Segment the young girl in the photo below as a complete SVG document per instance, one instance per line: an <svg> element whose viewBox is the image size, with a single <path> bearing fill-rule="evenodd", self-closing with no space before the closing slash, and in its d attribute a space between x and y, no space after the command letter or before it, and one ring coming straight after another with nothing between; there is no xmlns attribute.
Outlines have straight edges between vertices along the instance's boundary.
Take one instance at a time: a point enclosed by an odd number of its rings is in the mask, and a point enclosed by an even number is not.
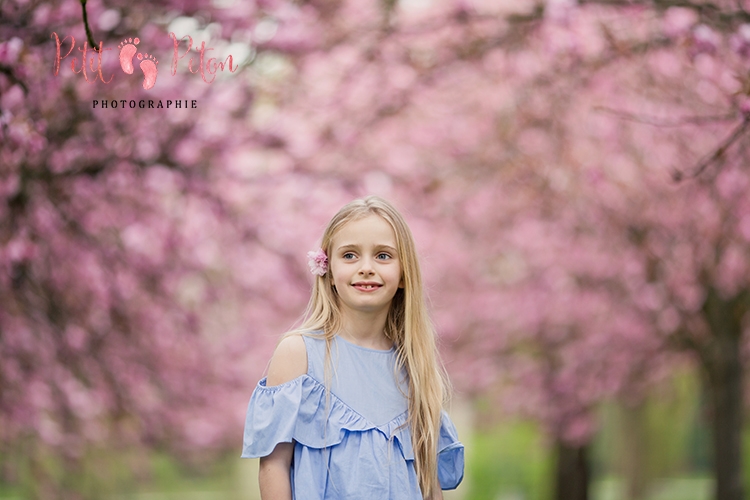
<svg viewBox="0 0 750 500"><path fill-rule="evenodd" d="M303 325L283 337L271 359L267 376L258 383L248 406L242 458L261 457L259 479L262 500L364 499L393 500L442 499L441 489L455 489L463 478L463 447L447 414L442 409L447 387L436 352L435 337L424 303L422 281L413 238L402 216L385 200L372 196L346 204L332 219L323 233L321 250L309 253L311 271L317 275Z"/></svg>

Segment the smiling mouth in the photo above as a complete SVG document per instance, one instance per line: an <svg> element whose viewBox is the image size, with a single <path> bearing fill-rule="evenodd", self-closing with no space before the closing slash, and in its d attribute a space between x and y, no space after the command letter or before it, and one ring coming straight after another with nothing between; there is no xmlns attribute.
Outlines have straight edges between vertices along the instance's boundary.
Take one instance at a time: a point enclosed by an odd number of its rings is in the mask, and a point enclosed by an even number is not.
<svg viewBox="0 0 750 500"><path fill-rule="evenodd" d="M360 284L356 283L351 286L353 286L358 289L365 290L373 290L378 288L382 285L374 284Z"/></svg>

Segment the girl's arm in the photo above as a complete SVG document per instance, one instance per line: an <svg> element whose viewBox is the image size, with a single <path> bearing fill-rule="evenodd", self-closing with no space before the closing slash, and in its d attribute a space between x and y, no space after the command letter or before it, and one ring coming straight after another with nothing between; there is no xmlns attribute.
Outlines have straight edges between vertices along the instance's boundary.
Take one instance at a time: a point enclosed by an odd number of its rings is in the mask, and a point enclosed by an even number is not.
<svg viewBox="0 0 750 500"><path fill-rule="evenodd" d="M439 479L438 481L436 477L436 485L438 485L434 488L430 497L430 500L443 500L443 496L441 487L440 486Z"/></svg>
<svg viewBox="0 0 750 500"><path fill-rule="evenodd" d="M290 469L293 457L294 443L278 443L272 453L260 459L259 478L260 492L262 500L292 500L290 477ZM298 334L284 338L278 345L269 365L267 380L267 387L279 385L294 379L307 372L307 356L304 341Z"/></svg>
<svg viewBox="0 0 750 500"><path fill-rule="evenodd" d="M271 454L260 459L259 478L261 500L291 500L292 496L290 480L290 468L293 456L294 447L294 443L279 443Z"/></svg>

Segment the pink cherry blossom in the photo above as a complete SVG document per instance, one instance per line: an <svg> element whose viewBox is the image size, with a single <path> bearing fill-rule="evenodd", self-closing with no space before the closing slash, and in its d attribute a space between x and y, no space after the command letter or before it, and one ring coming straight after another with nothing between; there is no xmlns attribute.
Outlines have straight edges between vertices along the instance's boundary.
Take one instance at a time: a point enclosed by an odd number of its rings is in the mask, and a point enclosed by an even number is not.
<svg viewBox="0 0 750 500"><path fill-rule="evenodd" d="M323 276L327 273L328 267L328 257L322 249L319 249L314 251L310 251L307 253L308 259L308 265L312 274L319 276Z"/></svg>

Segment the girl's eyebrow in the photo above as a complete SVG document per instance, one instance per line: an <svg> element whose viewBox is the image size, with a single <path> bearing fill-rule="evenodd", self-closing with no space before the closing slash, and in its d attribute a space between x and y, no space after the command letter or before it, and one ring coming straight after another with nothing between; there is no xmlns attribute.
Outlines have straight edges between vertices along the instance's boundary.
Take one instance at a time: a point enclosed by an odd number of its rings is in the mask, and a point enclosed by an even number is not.
<svg viewBox="0 0 750 500"><path fill-rule="evenodd" d="M387 249L395 253L396 251L397 253L397 249L389 245L383 244L379 245L377 245L376 248L382 248Z"/></svg>
<svg viewBox="0 0 750 500"><path fill-rule="evenodd" d="M348 244L344 245L341 245L337 250L339 251L347 249L359 249L361 245L353 244ZM380 249L384 248L389 250L393 252L397 252L396 248L386 244L380 244L375 246L376 249Z"/></svg>

